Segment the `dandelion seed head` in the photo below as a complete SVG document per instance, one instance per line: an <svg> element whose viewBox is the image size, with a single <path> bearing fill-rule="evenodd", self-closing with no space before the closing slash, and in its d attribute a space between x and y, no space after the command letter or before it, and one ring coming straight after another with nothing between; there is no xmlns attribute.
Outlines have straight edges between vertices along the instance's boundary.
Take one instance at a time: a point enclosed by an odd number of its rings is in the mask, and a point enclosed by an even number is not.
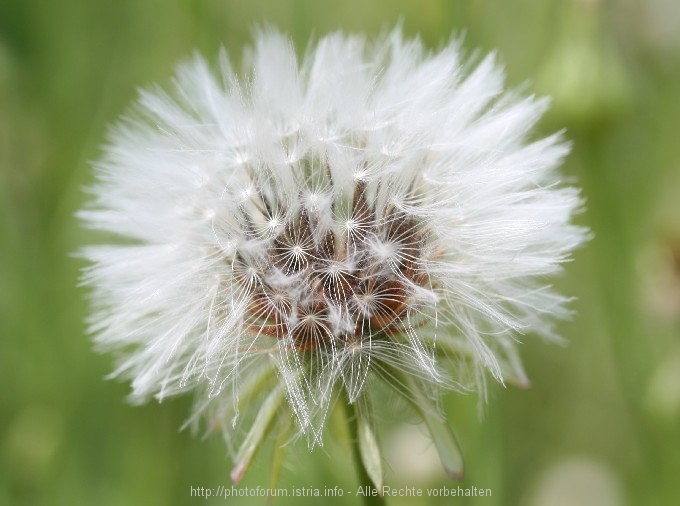
<svg viewBox="0 0 680 506"><path fill-rule="evenodd" d="M125 238L120 243L92 246L83 251L90 263L83 276L92 293L91 329L101 347L120 351L122 358L115 375L132 379L132 398L137 401L195 391L197 400L192 422L206 414L211 426L220 422L230 443L244 402L259 404L258 378L269 375L286 388L288 404L301 429L317 445L332 398L342 388L352 402L371 392L367 385L377 377L389 383L394 368L440 388L464 388L472 377L482 384L484 370L500 381L525 377L516 352L516 337L529 332L553 338L552 320L567 316L567 298L555 293L546 281L587 237L587 232L570 221L582 202L576 189L561 184L557 169L570 148L560 134L530 141L530 132L546 107L544 100L502 92L503 74L493 55L477 63L464 60L457 41L433 54L395 30L374 43L340 34L323 37L300 63L284 36L274 32L258 33L247 76L238 76L225 56L214 70L199 56L179 67L172 92L143 92L134 119L119 124L97 166L93 200L79 215L89 227Z"/></svg>

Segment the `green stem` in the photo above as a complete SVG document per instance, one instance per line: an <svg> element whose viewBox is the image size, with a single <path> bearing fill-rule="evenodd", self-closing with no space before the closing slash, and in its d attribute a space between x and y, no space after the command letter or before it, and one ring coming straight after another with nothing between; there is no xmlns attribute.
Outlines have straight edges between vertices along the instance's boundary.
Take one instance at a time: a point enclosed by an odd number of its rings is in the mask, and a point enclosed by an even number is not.
<svg viewBox="0 0 680 506"><path fill-rule="evenodd" d="M371 479L363 463L360 446L359 437L358 415L356 411L356 405L351 405L343 395L344 410L347 421L352 448L352 454L358 476L359 484L366 493L363 496L363 501L365 506L385 506L385 499L379 494L373 495L375 488Z"/></svg>

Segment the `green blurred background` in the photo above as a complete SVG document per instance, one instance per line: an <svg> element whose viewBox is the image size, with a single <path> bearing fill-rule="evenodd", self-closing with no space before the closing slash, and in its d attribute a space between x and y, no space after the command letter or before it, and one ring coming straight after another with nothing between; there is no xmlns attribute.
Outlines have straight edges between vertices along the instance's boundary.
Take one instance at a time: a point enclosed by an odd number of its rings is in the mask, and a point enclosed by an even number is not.
<svg viewBox="0 0 680 506"><path fill-rule="evenodd" d="M237 60L254 24L269 22L289 33L301 49L310 38L338 29L376 34L402 19L406 35L418 34L434 49L454 33L466 32L466 47L500 51L512 87L530 80L532 91L553 96L553 107L541 126L547 132L566 127L574 148L565 166L565 175L582 186L588 204L579 221L592 228L596 238L577 254L559 283L561 291L577 296L575 320L560 325L569 345L558 347L527 337L521 350L534 386L527 391L491 385L489 402L478 410L478 397L451 395L444 402L466 457L465 485L492 489L492 498L432 500L430 504L537 505L680 505L680 51L680 3L675 0L467 1L423 0L276 1L250 2L231 0L0 0L0 505L128 505L247 504L247 500L210 500L190 496L190 488L228 485L230 463L219 436L202 440L178 429L190 410L189 398L135 408L125 403L128 386L103 379L112 367L111 357L94 354L84 330L85 293L76 286L81 263L70 255L90 239L72 216L85 200L82 188L93 180L89 162L98 157L106 129L136 96L137 86L168 82L175 63L197 48L212 59L223 44ZM309 455L303 443L282 474L280 486L357 487L345 442L333 442ZM427 452L401 450L388 474L388 483L436 487L449 484ZM242 485L267 485L269 456L265 450ZM311 500L277 499L274 504L316 504ZM347 494L331 504L353 504L357 500ZM389 504L421 504L407 499Z"/></svg>

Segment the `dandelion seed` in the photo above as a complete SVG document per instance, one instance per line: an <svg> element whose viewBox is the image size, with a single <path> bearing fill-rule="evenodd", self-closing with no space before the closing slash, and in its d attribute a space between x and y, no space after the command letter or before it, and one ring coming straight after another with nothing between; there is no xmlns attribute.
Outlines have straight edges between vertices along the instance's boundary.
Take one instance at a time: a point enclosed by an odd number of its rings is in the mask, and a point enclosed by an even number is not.
<svg viewBox="0 0 680 506"><path fill-rule="evenodd" d="M492 54L476 64L463 60L456 41L436 53L428 53L417 40L405 40L397 29L373 44L340 34L327 36L299 63L290 44L280 33L259 33L246 76L236 75L224 54L216 73L198 56L178 69L174 92L142 92L136 114L120 123L97 166L92 205L79 214L89 227L123 237L122 243L87 247L83 253L91 263L83 276L94 297L91 330L102 348L120 351L122 358L115 375L132 380L132 399L139 402L194 391L196 403L190 424L207 417L209 427L221 427L235 455L234 480L242 477L265 433L293 418L312 445L321 444L324 422L336 396L355 406L362 457L375 483L380 481L370 407L372 382L383 381L423 416L449 475L459 476L461 463L453 439L436 407L442 389L467 389L473 377L483 386L486 371L499 381L527 383L514 346L519 334L536 333L553 339L551 320L566 316L565 299L545 284L588 233L570 221L581 204L577 189L560 184L557 169L569 149L560 134L532 141L528 134L545 109L547 101L503 92L503 74ZM248 426L240 427L243 411L256 412Z"/></svg>

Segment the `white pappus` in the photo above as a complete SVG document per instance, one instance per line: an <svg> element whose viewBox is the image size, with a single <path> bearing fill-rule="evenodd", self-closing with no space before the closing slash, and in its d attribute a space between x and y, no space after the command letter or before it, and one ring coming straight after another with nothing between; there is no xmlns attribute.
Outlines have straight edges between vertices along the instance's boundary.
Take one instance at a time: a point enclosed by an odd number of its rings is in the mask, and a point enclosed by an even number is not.
<svg viewBox="0 0 680 506"><path fill-rule="evenodd" d="M318 445L329 406L338 394L352 404L365 405L371 381L381 381L410 396L420 388L432 400L440 390L484 382L484 370L499 381L527 382L515 349L518 334L534 333L554 339L551 321L567 315L567 298L553 292L546 281L587 237L587 231L571 222L582 202L577 189L561 184L558 169L569 148L560 134L532 141L530 132L547 107L547 101L504 90L504 75L493 54L481 59L466 59L455 41L436 52L428 52L418 40L406 40L398 28L374 42L338 33L321 38L299 62L288 38L272 30L259 32L241 73L235 72L224 52L215 71L199 55L179 67L171 91L142 91L137 108L114 129L96 170L91 203L78 214L88 227L121 237L120 241L85 248L84 282L92 291L91 331L102 349L115 350L121 358L114 375L130 379L135 402L195 391L196 401L192 422L206 415L211 425L223 428L229 446L241 444L235 434L240 412L248 408L261 411L245 431L251 439L255 429L264 433L280 410L291 409L299 429ZM252 455L242 456L232 478L239 480Z"/></svg>

